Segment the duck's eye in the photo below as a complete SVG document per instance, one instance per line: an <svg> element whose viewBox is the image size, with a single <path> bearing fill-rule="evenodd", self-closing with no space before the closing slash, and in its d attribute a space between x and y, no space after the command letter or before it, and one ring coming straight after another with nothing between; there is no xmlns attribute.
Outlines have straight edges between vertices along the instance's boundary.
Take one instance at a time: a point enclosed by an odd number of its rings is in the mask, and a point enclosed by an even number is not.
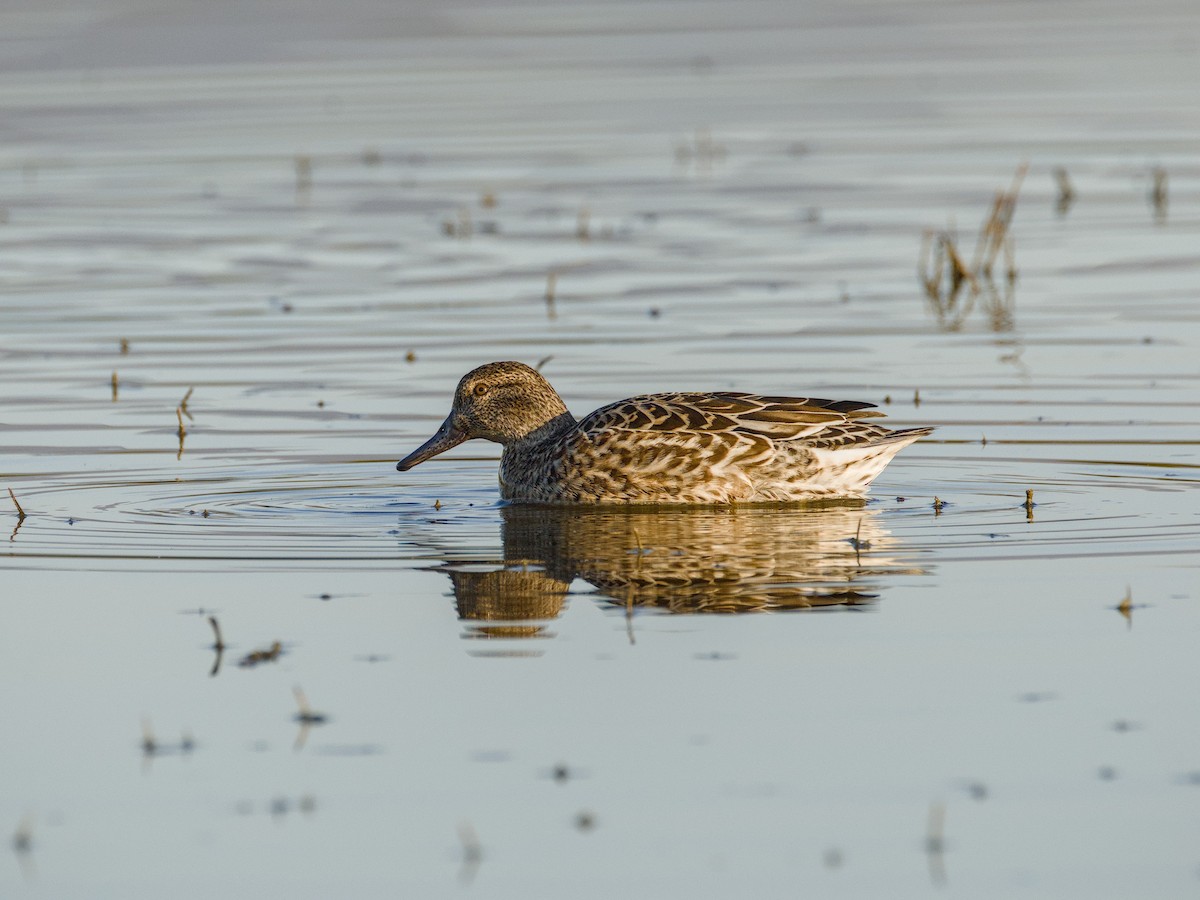
<svg viewBox="0 0 1200 900"><path fill-rule="evenodd" d="M482 396L488 393L488 387L484 384L478 384L474 386L473 392L475 396Z"/></svg>

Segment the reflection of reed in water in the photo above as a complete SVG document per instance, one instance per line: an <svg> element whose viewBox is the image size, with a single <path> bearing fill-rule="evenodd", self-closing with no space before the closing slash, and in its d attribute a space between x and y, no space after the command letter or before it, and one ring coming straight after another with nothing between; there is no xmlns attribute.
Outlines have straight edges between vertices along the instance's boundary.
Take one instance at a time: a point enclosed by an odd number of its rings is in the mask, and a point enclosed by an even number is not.
<svg viewBox="0 0 1200 900"><path fill-rule="evenodd" d="M462 619L513 621L557 617L571 582L581 576L615 604L656 607L676 612L747 612L864 604L875 600L880 576L914 572L886 554L897 543L881 527L878 513L857 502L821 507L766 507L580 508L513 506L502 509L505 568L483 572L454 567L450 572ZM504 637L541 634L537 625L506 626ZM502 633L491 627L476 630L490 636Z"/></svg>

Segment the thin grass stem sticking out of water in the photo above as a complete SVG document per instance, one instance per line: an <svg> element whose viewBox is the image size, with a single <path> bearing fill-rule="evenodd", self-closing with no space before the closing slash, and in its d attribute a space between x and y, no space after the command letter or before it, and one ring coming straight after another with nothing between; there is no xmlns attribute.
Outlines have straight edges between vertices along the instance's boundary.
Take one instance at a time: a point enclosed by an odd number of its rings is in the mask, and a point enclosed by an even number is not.
<svg viewBox="0 0 1200 900"><path fill-rule="evenodd" d="M191 421L194 421L194 418L188 409L188 403L194 391L194 387L190 387L180 402L178 409Z"/></svg>
<svg viewBox="0 0 1200 900"><path fill-rule="evenodd" d="M1059 167L1054 170L1053 175L1057 186L1058 192L1056 203L1056 212L1061 216L1066 215L1075 199L1075 193L1066 169Z"/></svg>
<svg viewBox="0 0 1200 900"><path fill-rule="evenodd" d="M9 487L8 492L16 508L18 515L18 523L25 521L26 514L11 487Z"/></svg>
<svg viewBox="0 0 1200 900"><path fill-rule="evenodd" d="M184 448L184 442L186 435L186 429L183 420L183 412L182 407L177 406L176 410L178 426L177 434L178 438L177 460L181 459Z"/></svg>
<svg viewBox="0 0 1200 900"><path fill-rule="evenodd" d="M556 318L556 297L557 271L551 270L547 275L547 279L544 297L546 307L547 317L552 320Z"/></svg>
<svg viewBox="0 0 1200 900"><path fill-rule="evenodd" d="M1168 177L1165 169L1160 166L1154 168L1151 174L1152 184L1149 196L1154 212L1156 222L1160 224L1166 222L1168 205Z"/></svg>
<svg viewBox="0 0 1200 900"><path fill-rule="evenodd" d="M925 851L928 859L930 878L934 886L940 887L946 883L946 875L944 857L946 846L944 834L945 828L945 803L935 802L930 805L928 816L925 843Z"/></svg>
<svg viewBox="0 0 1200 900"><path fill-rule="evenodd" d="M312 187L312 158L306 155L297 155L294 160L295 178L295 188L298 200L302 202L306 201Z"/></svg>
<svg viewBox="0 0 1200 900"><path fill-rule="evenodd" d="M111 395L112 402L117 402L118 398L118 386L119 388L118 372L114 370L111 376Z"/></svg>

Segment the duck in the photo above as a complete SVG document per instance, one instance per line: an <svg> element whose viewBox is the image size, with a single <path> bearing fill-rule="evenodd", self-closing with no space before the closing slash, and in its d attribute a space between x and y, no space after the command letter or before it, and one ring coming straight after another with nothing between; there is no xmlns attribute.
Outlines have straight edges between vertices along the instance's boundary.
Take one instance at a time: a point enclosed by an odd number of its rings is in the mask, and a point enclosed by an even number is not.
<svg viewBox="0 0 1200 900"><path fill-rule="evenodd" d="M864 497L870 484L900 450L932 432L930 427L890 430L870 420L884 415L872 403L764 395L734 391L657 393L636 396L604 406L577 420L541 372L518 361L503 361L484 364L462 376L454 393L451 411L431 438L395 464L402 473L468 440L485 439L503 446L498 472L501 498L512 503L561 504L726 504L795 502Z"/></svg>

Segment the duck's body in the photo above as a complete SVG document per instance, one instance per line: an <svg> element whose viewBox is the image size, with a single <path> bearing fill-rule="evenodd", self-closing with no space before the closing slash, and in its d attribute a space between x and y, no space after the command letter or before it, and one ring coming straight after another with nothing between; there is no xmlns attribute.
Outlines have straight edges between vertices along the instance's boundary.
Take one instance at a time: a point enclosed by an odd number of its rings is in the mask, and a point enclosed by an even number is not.
<svg viewBox="0 0 1200 900"><path fill-rule="evenodd" d="M472 437L484 437L504 445L499 474L502 497L511 501L551 503L717 503L798 501L838 497L860 497L898 451L933 430L926 428L892 431L863 419L880 416L869 403L756 395L736 392L654 394L631 398L606 406L577 421L541 374L519 362L483 365L460 380L452 412L432 439L396 465L403 471Z"/></svg>

